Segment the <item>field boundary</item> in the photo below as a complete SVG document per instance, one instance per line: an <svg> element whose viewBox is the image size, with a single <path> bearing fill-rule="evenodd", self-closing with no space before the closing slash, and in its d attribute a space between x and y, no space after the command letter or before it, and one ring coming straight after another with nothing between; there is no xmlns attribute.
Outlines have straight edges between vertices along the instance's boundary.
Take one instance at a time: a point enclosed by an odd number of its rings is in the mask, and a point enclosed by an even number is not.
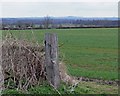
<svg viewBox="0 0 120 96"><path fill-rule="evenodd" d="M73 77L76 78L78 80L79 80L87 82L95 82L101 84L112 85L110 86L114 85L115 86L119 86L119 80L109 80L97 79L93 78L81 77Z"/></svg>

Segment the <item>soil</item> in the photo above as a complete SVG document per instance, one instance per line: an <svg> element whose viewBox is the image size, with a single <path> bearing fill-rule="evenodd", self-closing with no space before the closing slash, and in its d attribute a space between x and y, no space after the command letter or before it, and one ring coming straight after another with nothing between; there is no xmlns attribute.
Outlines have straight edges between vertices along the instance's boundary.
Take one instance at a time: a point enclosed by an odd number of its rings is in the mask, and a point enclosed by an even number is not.
<svg viewBox="0 0 120 96"><path fill-rule="evenodd" d="M91 82L95 82L100 84L104 84L111 85L119 86L120 82L119 80L105 80L92 78L82 77L77 77L75 78L82 81ZM81 80L81 78L82 78L82 79Z"/></svg>

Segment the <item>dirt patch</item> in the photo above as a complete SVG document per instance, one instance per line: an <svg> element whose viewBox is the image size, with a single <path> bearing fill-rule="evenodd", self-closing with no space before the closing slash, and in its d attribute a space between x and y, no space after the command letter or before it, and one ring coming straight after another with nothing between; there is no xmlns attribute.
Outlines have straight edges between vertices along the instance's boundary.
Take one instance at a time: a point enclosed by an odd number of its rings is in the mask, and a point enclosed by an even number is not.
<svg viewBox="0 0 120 96"><path fill-rule="evenodd" d="M108 61L116 61L117 63L118 58L99 58L101 59L96 59L96 61L105 61L103 62Z"/></svg>
<svg viewBox="0 0 120 96"><path fill-rule="evenodd" d="M113 85L118 86L120 84L119 80L107 80L97 79L84 77L76 77L77 80L79 80L87 82L95 82L101 84Z"/></svg>

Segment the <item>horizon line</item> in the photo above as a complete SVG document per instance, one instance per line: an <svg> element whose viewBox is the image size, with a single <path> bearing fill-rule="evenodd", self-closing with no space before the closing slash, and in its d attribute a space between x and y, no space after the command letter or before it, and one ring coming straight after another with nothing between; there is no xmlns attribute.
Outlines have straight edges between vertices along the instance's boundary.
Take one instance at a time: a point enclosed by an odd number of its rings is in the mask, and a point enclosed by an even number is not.
<svg viewBox="0 0 120 96"><path fill-rule="evenodd" d="M48 15L48 17L72 17L85 18L120 18L119 16L50 16ZM0 17L1 18L43 18L47 16L47 15L45 16L26 16L20 17L22 16L18 17Z"/></svg>

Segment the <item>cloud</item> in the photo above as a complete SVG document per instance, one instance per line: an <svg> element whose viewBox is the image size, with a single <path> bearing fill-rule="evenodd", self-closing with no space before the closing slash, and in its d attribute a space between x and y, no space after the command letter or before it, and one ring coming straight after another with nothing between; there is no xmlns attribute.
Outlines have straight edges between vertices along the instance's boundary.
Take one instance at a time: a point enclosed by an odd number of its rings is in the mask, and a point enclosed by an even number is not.
<svg viewBox="0 0 120 96"><path fill-rule="evenodd" d="M2 17L37 17L49 15L52 16L83 16L88 17L86 16L91 17L102 17L111 16L113 17L118 15L118 4L115 2L85 2L65 2L67 3L63 2L36 2L32 3L28 2L20 2L22 3L14 2L12 2L7 3L2 3Z"/></svg>

